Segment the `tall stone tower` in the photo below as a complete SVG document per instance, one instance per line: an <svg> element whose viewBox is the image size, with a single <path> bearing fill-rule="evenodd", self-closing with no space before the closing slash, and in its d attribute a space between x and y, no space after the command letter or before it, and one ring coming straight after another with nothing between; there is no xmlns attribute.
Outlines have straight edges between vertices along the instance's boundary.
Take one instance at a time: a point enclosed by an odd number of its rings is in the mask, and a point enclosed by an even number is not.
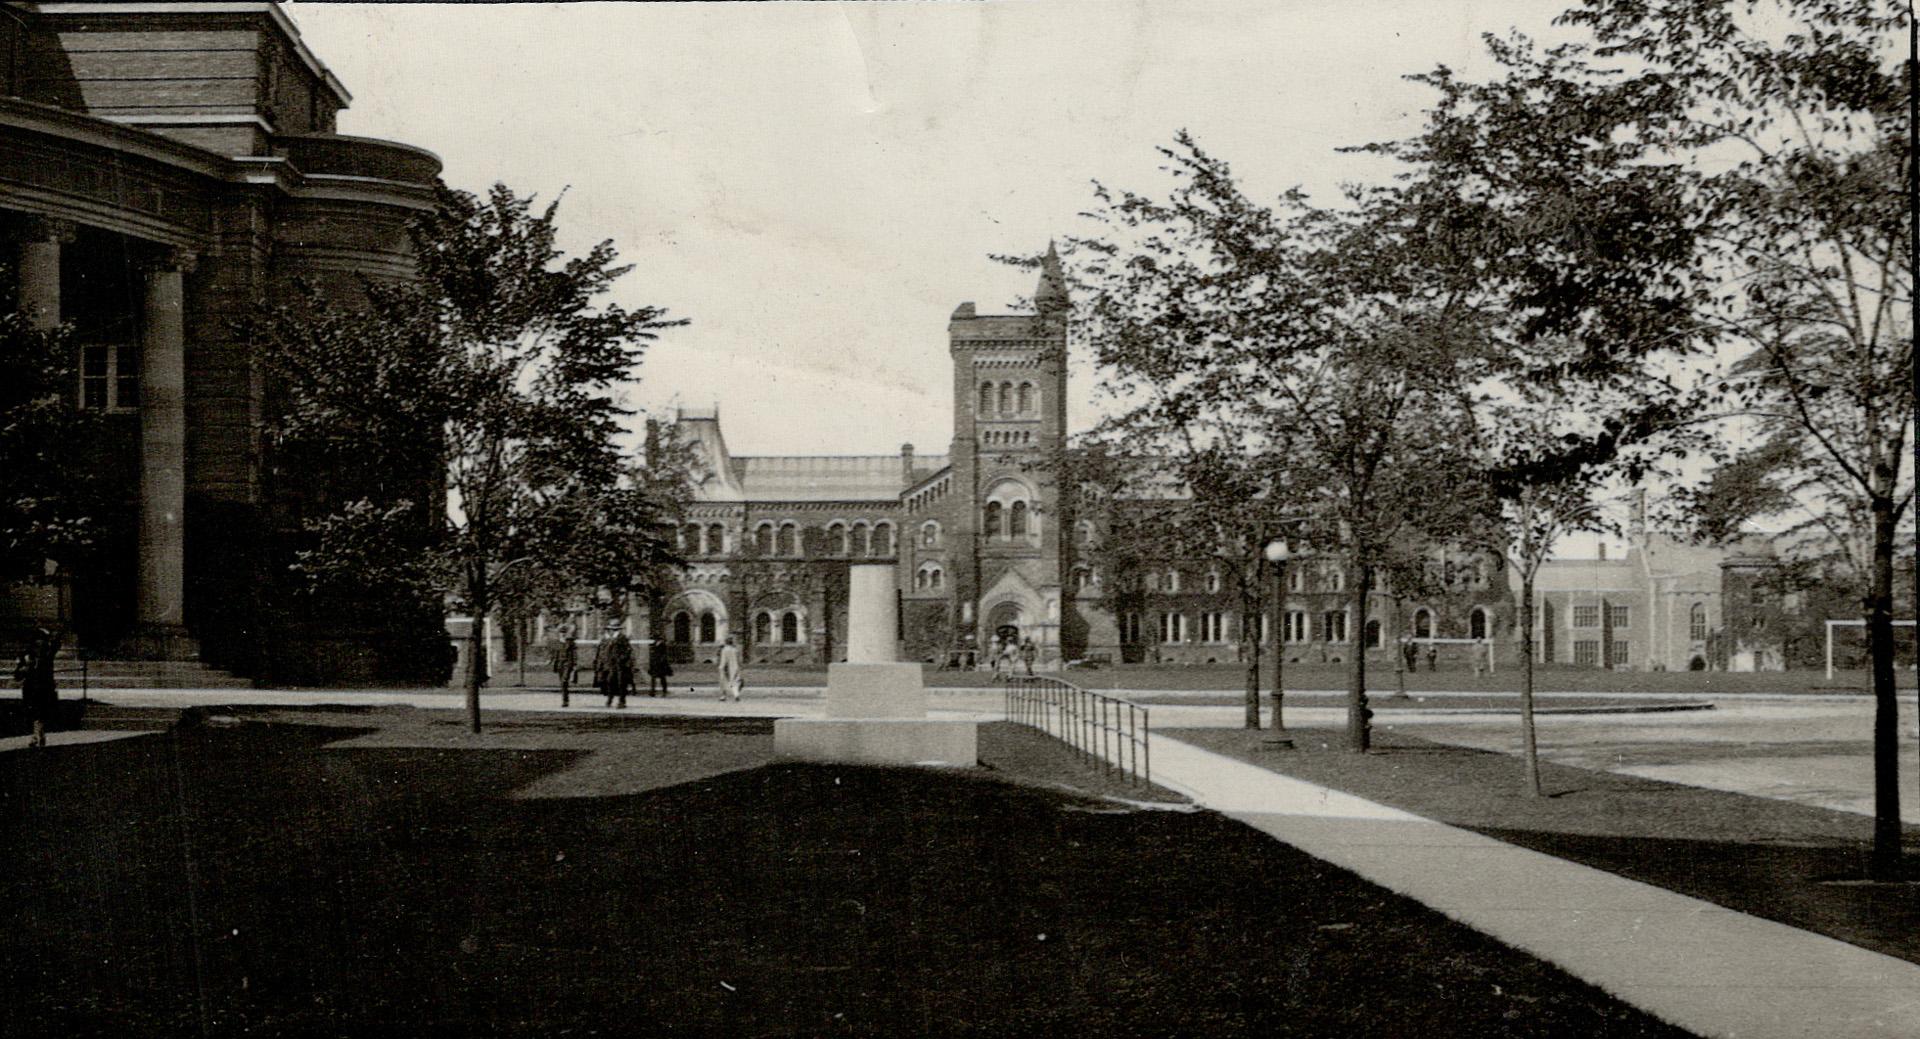
<svg viewBox="0 0 1920 1039"><path fill-rule="evenodd" d="M981 315L971 302L961 304L952 315L949 330L954 379L955 426L950 455L956 500L950 513L954 567L952 583L957 629L973 632L983 650L990 651L997 633L1012 628L1021 640L1032 638L1044 660L1059 658L1064 566L1074 520L1062 503L1056 466L1064 453L1066 430L1066 294L1057 254L1050 242L1033 295L1035 314Z"/></svg>

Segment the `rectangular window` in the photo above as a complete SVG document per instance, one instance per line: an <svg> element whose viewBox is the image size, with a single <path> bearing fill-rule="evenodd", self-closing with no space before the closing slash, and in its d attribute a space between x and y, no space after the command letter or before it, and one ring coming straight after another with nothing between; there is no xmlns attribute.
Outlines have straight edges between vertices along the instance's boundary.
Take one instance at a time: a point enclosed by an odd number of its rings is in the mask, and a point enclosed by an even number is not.
<svg viewBox="0 0 1920 1039"><path fill-rule="evenodd" d="M1200 614L1201 628L1201 641L1209 643L1225 643L1226 639L1226 633L1225 614L1215 611L1210 611Z"/></svg>
<svg viewBox="0 0 1920 1039"><path fill-rule="evenodd" d="M1600 664L1599 653L1599 642L1595 640L1579 640L1574 643L1574 663L1578 665L1593 666Z"/></svg>
<svg viewBox="0 0 1920 1039"><path fill-rule="evenodd" d="M1611 625L1616 628L1630 627L1630 607L1625 605L1612 605L1609 609L1609 620Z"/></svg>
<svg viewBox="0 0 1920 1039"><path fill-rule="evenodd" d="M140 374L139 367L139 346L129 344L89 344L81 347L80 370L80 403L83 408L101 410L127 410L139 407Z"/></svg>
<svg viewBox="0 0 1920 1039"><path fill-rule="evenodd" d="M1122 641L1131 644L1136 644L1140 642L1140 615L1136 612L1127 612L1122 616L1120 633Z"/></svg>
<svg viewBox="0 0 1920 1039"><path fill-rule="evenodd" d="M1347 614L1343 611L1327 611L1323 617L1323 629L1326 640L1331 643L1341 643L1347 641Z"/></svg>
<svg viewBox="0 0 1920 1039"><path fill-rule="evenodd" d="M1608 665L1615 668L1628 666L1630 662L1629 651L1629 642L1624 640L1614 640L1611 645L1611 658Z"/></svg>
<svg viewBox="0 0 1920 1039"><path fill-rule="evenodd" d="M1160 614L1160 640L1163 644L1168 643L1179 643L1185 641L1185 619L1183 614L1170 612Z"/></svg>
<svg viewBox="0 0 1920 1039"><path fill-rule="evenodd" d="M1578 628L1591 628L1599 626L1599 606L1592 604L1576 605L1572 608L1572 626Z"/></svg>
<svg viewBox="0 0 1920 1039"><path fill-rule="evenodd" d="M1310 637L1307 614L1303 611L1289 611L1286 615L1284 637L1287 642L1304 642L1309 641Z"/></svg>

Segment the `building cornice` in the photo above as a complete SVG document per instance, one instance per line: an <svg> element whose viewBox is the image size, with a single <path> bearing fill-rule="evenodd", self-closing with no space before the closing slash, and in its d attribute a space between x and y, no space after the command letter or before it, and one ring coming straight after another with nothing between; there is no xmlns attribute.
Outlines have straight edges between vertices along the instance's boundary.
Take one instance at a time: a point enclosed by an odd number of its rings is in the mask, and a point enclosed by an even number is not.
<svg viewBox="0 0 1920 1039"><path fill-rule="evenodd" d="M229 15L264 14L282 34L287 44L306 68L330 90L343 108L351 105L352 96L345 86L306 45L295 23L279 4L262 0L181 0L177 2L76 2L72 0L52 0L36 4L36 10L43 15L171 15L194 14Z"/></svg>

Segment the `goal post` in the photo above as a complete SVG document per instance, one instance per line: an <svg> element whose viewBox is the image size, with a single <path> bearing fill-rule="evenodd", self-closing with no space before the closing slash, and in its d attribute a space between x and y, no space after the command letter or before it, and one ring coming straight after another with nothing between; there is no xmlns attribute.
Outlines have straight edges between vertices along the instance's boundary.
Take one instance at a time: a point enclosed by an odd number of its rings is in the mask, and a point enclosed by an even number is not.
<svg viewBox="0 0 1920 1039"><path fill-rule="evenodd" d="M1830 619L1825 622L1825 680L1832 681L1835 672L1834 633L1835 627L1865 627L1868 622L1864 619ZM1916 620L1892 620L1892 627L1915 627Z"/></svg>

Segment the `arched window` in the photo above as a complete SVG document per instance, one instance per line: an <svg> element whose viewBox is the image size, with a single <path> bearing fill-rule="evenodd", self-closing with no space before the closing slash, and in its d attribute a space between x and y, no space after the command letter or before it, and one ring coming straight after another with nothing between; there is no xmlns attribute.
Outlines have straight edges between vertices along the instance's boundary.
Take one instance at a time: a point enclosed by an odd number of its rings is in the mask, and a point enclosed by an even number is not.
<svg viewBox="0 0 1920 1039"><path fill-rule="evenodd" d="M782 616L781 625L781 641L787 643L796 643L800 641L800 626L799 615L795 612L789 611Z"/></svg>
<svg viewBox="0 0 1920 1039"><path fill-rule="evenodd" d="M1221 579L1220 574L1216 571L1210 571L1207 576L1206 581L1206 590L1211 593L1217 593L1221 587Z"/></svg>
<svg viewBox="0 0 1920 1039"><path fill-rule="evenodd" d="M1014 502L1010 510L1009 525L1009 535L1013 537L1025 537L1028 532L1028 507L1025 501Z"/></svg>
<svg viewBox="0 0 1920 1039"><path fill-rule="evenodd" d="M871 546L868 527L863 523L856 523L850 532L849 553L855 557L865 557L869 555Z"/></svg>
<svg viewBox="0 0 1920 1039"><path fill-rule="evenodd" d="M915 590L925 590L929 587L930 577L930 571L924 567L915 573Z"/></svg>
<svg viewBox="0 0 1920 1039"><path fill-rule="evenodd" d="M1170 592L1176 592L1180 591L1180 575L1178 571L1174 569L1170 569L1166 574L1166 590Z"/></svg>
<svg viewBox="0 0 1920 1039"><path fill-rule="evenodd" d="M1695 641L1705 641L1708 636L1708 624L1706 607L1704 603L1694 603L1690 611L1690 640Z"/></svg>
<svg viewBox="0 0 1920 1039"><path fill-rule="evenodd" d="M938 547L941 539L941 529L939 523L932 521L928 521L921 526L921 546L929 548Z"/></svg>
<svg viewBox="0 0 1920 1039"><path fill-rule="evenodd" d="M712 524L707 527L706 536L706 553L714 555L720 555L726 553L725 538L725 528L720 524Z"/></svg>
<svg viewBox="0 0 1920 1039"><path fill-rule="evenodd" d="M1018 388L1018 412L1023 415L1030 414L1033 408L1033 384L1029 382L1022 382Z"/></svg>
<svg viewBox="0 0 1920 1039"><path fill-rule="evenodd" d="M1014 414L1014 390L1012 382L1004 382L1000 384L998 404L1000 414L1004 416Z"/></svg>
<svg viewBox="0 0 1920 1039"><path fill-rule="evenodd" d="M994 409L995 394L993 382L982 382L980 389L980 396L979 411L982 416L992 416Z"/></svg>
<svg viewBox="0 0 1920 1039"><path fill-rule="evenodd" d="M848 554L848 546L847 531L844 525L836 522L829 526L827 533L827 553L834 556L844 556Z"/></svg>
<svg viewBox="0 0 1920 1039"><path fill-rule="evenodd" d="M777 533L774 549L774 554L781 556L792 556L797 554L797 529L794 524L788 523L781 526Z"/></svg>
<svg viewBox="0 0 1920 1039"><path fill-rule="evenodd" d="M1083 546L1089 547L1094 544L1095 536L1095 525L1093 520L1080 520L1078 525L1079 543Z"/></svg>
<svg viewBox="0 0 1920 1039"><path fill-rule="evenodd" d="M753 634L755 644L764 644L772 641L772 615L764 610L755 615Z"/></svg>
<svg viewBox="0 0 1920 1039"><path fill-rule="evenodd" d="M1423 607L1416 611L1414 617L1414 637L1419 638L1431 638L1433 634L1433 616L1431 611Z"/></svg>
<svg viewBox="0 0 1920 1039"><path fill-rule="evenodd" d="M1002 506L998 501L991 501L986 505L984 519L984 534L988 537L998 537L1001 533Z"/></svg>
<svg viewBox="0 0 1920 1039"><path fill-rule="evenodd" d="M882 557L894 555L892 525L887 523L881 523L874 526L871 547L873 555Z"/></svg>
<svg viewBox="0 0 1920 1039"><path fill-rule="evenodd" d="M672 623L673 643L684 645L692 642L692 618L685 610L674 614Z"/></svg>
<svg viewBox="0 0 1920 1039"><path fill-rule="evenodd" d="M1378 649L1382 646L1383 632L1381 622L1376 619L1371 619L1366 623L1365 636L1365 644L1368 649Z"/></svg>
<svg viewBox="0 0 1920 1039"><path fill-rule="evenodd" d="M689 524L682 529L681 542L681 549L688 554L699 554L703 552L703 547L701 543L701 527L696 524Z"/></svg>
<svg viewBox="0 0 1920 1039"><path fill-rule="evenodd" d="M711 644L717 642L717 627L715 615L710 612L702 612L699 621L699 641L704 644Z"/></svg>
<svg viewBox="0 0 1920 1039"><path fill-rule="evenodd" d="M1469 637L1476 639L1486 638L1488 634L1488 617L1485 609L1476 607L1469 616Z"/></svg>
<svg viewBox="0 0 1920 1039"><path fill-rule="evenodd" d="M755 529L755 549L758 554L764 556L773 556L775 547L773 528L771 524L763 523Z"/></svg>

